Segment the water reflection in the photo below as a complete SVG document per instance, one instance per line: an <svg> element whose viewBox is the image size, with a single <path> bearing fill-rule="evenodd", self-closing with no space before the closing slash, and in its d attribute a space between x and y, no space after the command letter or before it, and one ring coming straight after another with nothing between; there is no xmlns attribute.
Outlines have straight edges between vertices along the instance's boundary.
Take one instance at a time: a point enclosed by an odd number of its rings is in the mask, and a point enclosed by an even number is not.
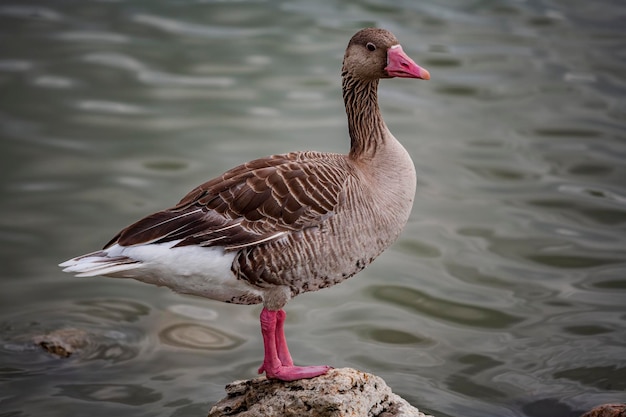
<svg viewBox="0 0 626 417"><path fill-rule="evenodd" d="M437 90L440 94L450 95L457 96L476 96L480 94L480 90L475 87L468 85L462 85L450 85L438 87Z"/></svg>
<svg viewBox="0 0 626 417"><path fill-rule="evenodd" d="M57 396L73 398L85 401L110 402L134 406L140 406L160 401L163 395L149 388L144 387L140 385L124 384L67 384L65 385L59 385Z"/></svg>
<svg viewBox="0 0 626 417"><path fill-rule="evenodd" d="M437 298L420 291L410 288L390 285L374 287L370 291L374 298L412 309L417 312L432 317L468 326L483 327L496 329L510 327L524 319L500 311L472 305Z"/></svg>
<svg viewBox="0 0 626 417"><path fill-rule="evenodd" d="M491 387L487 385L478 384L473 376L469 376L457 374L458 375L452 375L447 378L445 382L448 388L449 389L463 395L472 397L475 396L480 396L490 401L497 401L506 398L506 392Z"/></svg>
<svg viewBox="0 0 626 417"><path fill-rule="evenodd" d="M80 313L85 315L118 322L134 322L138 320L143 316L149 315L150 309L148 306L141 303L132 301L110 299L112 300L87 300L77 301L75 304L80 307Z"/></svg>
<svg viewBox="0 0 626 417"><path fill-rule="evenodd" d="M242 344L244 340L217 329L197 324L182 323L169 326L159 332L159 337L161 342L174 347L204 350L223 350L232 349Z"/></svg>
<svg viewBox="0 0 626 417"><path fill-rule="evenodd" d="M504 181L538 180L539 176L537 173L526 172L509 167L492 167L483 165L481 166L466 166L467 169L489 180Z"/></svg>
<svg viewBox="0 0 626 417"><path fill-rule="evenodd" d="M132 17L132 21L145 25L150 26L171 34L189 36L208 38L218 38L231 39L239 37L248 37L257 36L267 32L267 30L252 29L211 25L202 25L176 19L153 15L138 13Z"/></svg>
<svg viewBox="0 0 626 417"><path fill-rule="evenodd" d="M626 223L626 209L601 208L589 202L579 201L568 199L534 199L527 202L529 204L535 206L552 210L558 210L559 213L568 214L576 214L584 219L592 221L599 224L610 225L618 225Z"/></svg>
<svg viewBox="0 0 626 417"><path fill-rule="evenodd" d="M570 238L558 240L553 238L524 237L518 238L497 236L493 230L477 228L463 228L459 230L459 234L467 236L473 236L485 238L489 245L489 250L494 253L510 259L520 258L543 265L564 268L589 268L622 263L623 259L617 250L613 253L602 248L595 248L590 245L585 245L581 242L573 243Z"/></svg>
<svg viewBox="0 0 626 417"><path fill-rule="evenodd" d="M578 416L588 410L576 410L561 401L554 399L542 399L533 401L527 403L522 406L522 410L528 417L541 417L564 416Z"/></svg>
<svg viewBox="0 0 626 417"><path fill-rule="evenodd" d="M186 161L168 160L162 159L164 160L157 160L147 161L143 163L144 167L150 170L159 171L175 171L182 170L188 168L188 164Z"/></svg>
<svg viewBox="0 0 626 417"><path fill-rule="evenodd" d="M382 343L398 345L419 345L426 346L434 344L434 340L405 331L386 328L381 328L374 326L368 326L362 325L353 327L351 329L364 339L367 340L371 340Z"/></svg>
<svg viewBox="0 0 626 417"><path fill-rule="evenodd" d="M72 306L61 309L54 308L23 313L1 324L2 341L0 349L24 353L23 358L28 361L28 353L38 348L49 353L50 357L40 356L41 364L47 364L54 356L71 359L73 363L101 360L116 362L128 361L138 356L142 350L145 336L143 329L129 324L148 314L150 309L143 304L122 300L86 300L76 302ZM68 327L65 323L72 323L72 327Z"/></svg>
<svg viewBox="0 0 626 417"><path fill-rule="evenodd" d="M41 6L21 5L14 4L12 5L4 5L0 6L0 15L26 19L38 19L50 21L58 21L63 20L64 15L50 8Z"/></svg>
<svg viewBox="0 0 626 417"><path fill-rule="evenodd" d="M597 335L614 332L616 330L599 325L590 324L592 325L589 325L564 326L563 330L567 332L575 335L586 336L592 336Z"/></svg>
<svg viewBox="0 0 626 417"><path fill-rule="evenodd" d="M626 278L623 271L619 271L619 276L617 276L613 279L608 279L600 281L593 283L593 287L601 289L611 289L622 290L626 289Z"/></svg>
<svg viewBox="0 0 626 417"><path fill-rule="evenodd" d="M555 378L566 378L580 383L591 388L603 390L611 390L622 391L626 390L626 367L613 365L611 366L587 367L583 366L557 372L553 374ZM598 374L605 375L605 378L599 379L593 376Z"/></svg>
<svg viewBox="0 0 626 417"><path fill-rule="evenodd" d="M439 258L442 254L438 248L421 241L409 239L405 239L397 244L398 246L407 252L415 256L423 257L428 258Z"/></svg>

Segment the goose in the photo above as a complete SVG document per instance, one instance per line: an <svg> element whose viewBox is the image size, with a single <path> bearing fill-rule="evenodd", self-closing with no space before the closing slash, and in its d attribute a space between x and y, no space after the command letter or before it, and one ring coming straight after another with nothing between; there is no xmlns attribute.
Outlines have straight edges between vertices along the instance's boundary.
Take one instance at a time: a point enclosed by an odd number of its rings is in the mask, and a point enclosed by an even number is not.
<svg viewBox="0 0 626 417"><path fill-rule="evenodd" d="M368 28L359 31L349 40L341 71L343 96L348 123L350 149L348 154L303 151L269 156L242 164L193 189L173 207L150 215L121 230L100 250L74 258L60 264L64 271L83 277L98 275L119 278L130 278L146 283L167 287L176 292L236 304L263 304L260 321L264 350L264 359L258 371L269 379L289 381L320 376L332 368L326 365L295 366L288 348L284 332L285 312L283 308L289 300L297 295L338 284L362 270L397 239L408 219L412 208L416 186L415 168L407 151L389 131L380 113L377 96L379 80L396 77L429 80L430 73L416 64L403 50L395 36L386 29Z"/></svg>

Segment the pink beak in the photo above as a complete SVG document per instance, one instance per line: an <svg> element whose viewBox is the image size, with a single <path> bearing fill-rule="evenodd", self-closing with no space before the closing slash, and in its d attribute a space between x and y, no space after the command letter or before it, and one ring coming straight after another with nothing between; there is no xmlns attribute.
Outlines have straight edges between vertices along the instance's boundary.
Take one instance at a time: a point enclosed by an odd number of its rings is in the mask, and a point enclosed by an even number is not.
<svg viewBox="0 0 626 417"><path fill-rule="evenodd" d="M390 77L415 78L429 80L430 76L429 72L416 64L410 57L405 54L400 45L394 45L387 50L387 65L385 69Z"/></svg>

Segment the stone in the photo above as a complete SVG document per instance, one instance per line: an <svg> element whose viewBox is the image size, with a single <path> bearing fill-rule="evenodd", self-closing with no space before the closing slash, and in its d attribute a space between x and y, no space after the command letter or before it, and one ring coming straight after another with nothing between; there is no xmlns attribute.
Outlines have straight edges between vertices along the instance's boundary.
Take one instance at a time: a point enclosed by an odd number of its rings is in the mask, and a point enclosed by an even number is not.
<svg viewBox="0 0 626 417"><path fill-rule="evenodd" d="M214 405L209 412L208 417L223 417L227 416L244 417L259 417L264 416L283 417L432 417L425 414L391 391L383 379L377 376L349 368L333 369L324 375L313 378L288 382L272 380L262 377L230 383L226 387L227 396Z"/></svg>
<svg viewBox="0 0 626 417"><path fill-rule="evenodd" d="M73 353L87 345L89 340L89 336L87 332L83 330L74 328L66 328L62 329L57 329L46 334L33 336L32 341L46 351L58 357L66 358L72 355Z"/></svg>
<svg viewBox="0 0 626 417"><path fill-rule="evenodd" d="M626 417L626 404L606 404L595 407L591 410L583 415L582 417Z"/></svg>

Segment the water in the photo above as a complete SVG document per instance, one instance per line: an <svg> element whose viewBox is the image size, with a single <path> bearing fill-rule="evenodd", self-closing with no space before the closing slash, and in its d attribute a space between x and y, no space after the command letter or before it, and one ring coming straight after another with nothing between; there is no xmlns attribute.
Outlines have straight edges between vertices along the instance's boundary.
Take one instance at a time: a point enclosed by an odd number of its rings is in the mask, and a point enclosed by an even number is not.
<svg viewBox="0 0 626 417"><path fill-rule="evenodd" d="M374 25L392 29L409 55L432 73L431 81L392 80L381 82L381 107L389 127L413 155L419 177L418 197L408 226L398 243L356 278L329 290L301 296L289 304L287 335L297 363L355 367L382 376L395 391L421 409L439 416L576 416L600 403L626 400L626 38L626 8L621 1L528 0L419 2L390 0L350 1L161 1L65 1L32 3L0 2L0 264L0 415L199 416L224 395L223 386L233 380L253 377L263 355L256 307L232 306L176 294L136 282L102 278L80 279L61 273L56 263L102 246L120 228L150 212L172 205L194 186L236 164L267 154L306 149L345 152L348 143L340 92L339 69L346 42L358 28ZM43 334L75 331L81 351L65 359L55 358L36 346Z"/></svg>

